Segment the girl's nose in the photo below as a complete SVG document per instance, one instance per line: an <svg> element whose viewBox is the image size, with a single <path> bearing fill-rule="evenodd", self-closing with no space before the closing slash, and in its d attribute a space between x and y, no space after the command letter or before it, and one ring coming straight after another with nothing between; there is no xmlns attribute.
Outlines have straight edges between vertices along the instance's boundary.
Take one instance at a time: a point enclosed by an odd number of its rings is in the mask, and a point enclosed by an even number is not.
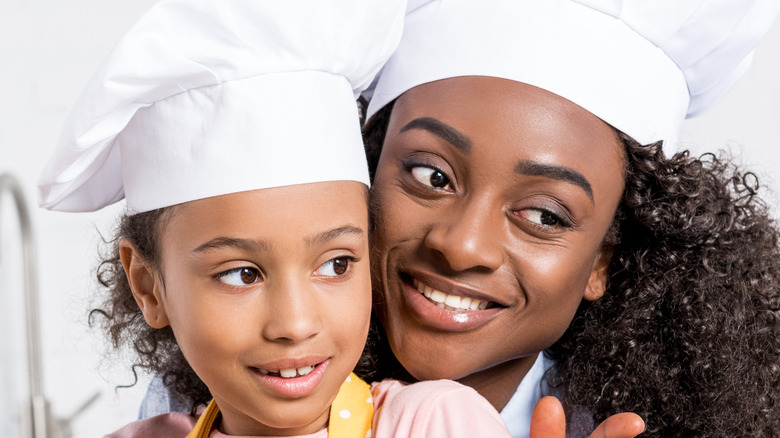
<svg viewBox="0 0 780 438"><path fill-rule="evenodd" d="M425 238L425 246L445 261L453 271L463 271L477 269L492 271L498 269L502 264L504 255L502 241L503 221L504 215L501 210L491 206L487 200L473 200L450 210L459 212L442 218L432 225Z"/></svg>
<svg viewBox="0 0 780 438"><path fill-rule="evenodd" d="M276 288L265 291L273 296L265 302L270 306L265 312L267 320L262 329L263 337L270 341L294 344L302 342L314 337L321 332L323 325L320 311L323 307L317 298L316 294L300 282L285 282Z"/></svg>

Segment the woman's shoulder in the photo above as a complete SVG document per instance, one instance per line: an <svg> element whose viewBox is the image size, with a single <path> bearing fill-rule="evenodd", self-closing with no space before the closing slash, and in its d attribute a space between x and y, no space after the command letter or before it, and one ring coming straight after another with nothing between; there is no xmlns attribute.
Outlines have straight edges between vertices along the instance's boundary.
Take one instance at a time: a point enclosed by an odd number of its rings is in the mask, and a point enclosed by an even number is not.
<svg viewBox="0 0 780 438"><path fill-rule="evenodd" d="M375 407L381 407L388 403L403 403L403 406L409 406L429 403L433 401L446 402L455 404L461 402L481 404L490 404L472 388L451 380L434 380L409 383L393 379L387 379L380 382L374 382L371 386L371 390Z"/></svg>
<svg viewBox="0 0 780 438"><path fill-rule="evenodd" d="M105 438L129 438L142 437L147 438L179 436L185 436L194 426L198 418L196 417L182 413L175 412L163 414L132 422L118 430L110 434L105 436Z"/></svg>

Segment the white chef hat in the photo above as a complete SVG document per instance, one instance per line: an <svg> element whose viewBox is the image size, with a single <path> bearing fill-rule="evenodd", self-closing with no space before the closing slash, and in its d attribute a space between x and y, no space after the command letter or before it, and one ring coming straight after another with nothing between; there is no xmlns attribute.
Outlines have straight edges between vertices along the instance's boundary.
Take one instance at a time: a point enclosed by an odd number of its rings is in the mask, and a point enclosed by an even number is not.
<svg viewBox="0 0 780 438"><path fill-rule="evenodd" d="M700 114L724 95L749 66L753 48L769 28L780 10L779 0L410 0L401 43L379 77L368 110L369 116L404 92L418 85L446 78L472 75L500 77L530 84L562 96L584 108L643 144L675 138L680 124L685 117Z"/></svg>
<svg viewBox="0 0 780 438"><path fill-rule="evenodd" d="M46 209L66 211L93 211L125 198L130 212L141 212L217 195L276 186L338 180L369 181L360 131L356 98L369 85L400 39L405 3L401 0L308 0L286 1L226 0L163 0L154 5L128 32L97 72L71 112L54 155L39 178L39 204Z"/></svg>

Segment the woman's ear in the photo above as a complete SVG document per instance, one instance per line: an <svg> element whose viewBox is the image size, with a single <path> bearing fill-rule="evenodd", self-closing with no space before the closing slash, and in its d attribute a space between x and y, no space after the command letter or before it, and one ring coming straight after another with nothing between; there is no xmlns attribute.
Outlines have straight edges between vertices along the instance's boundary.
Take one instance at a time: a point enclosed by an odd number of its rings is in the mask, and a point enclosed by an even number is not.
<svg viewBox="0 0 780 438"><path fill-rule="evenodd" d="M606 291L608 276L608 270L613 253L613 248L610 246L602 246L594 263L583 297L586 301L595 301L602 297Z"/></svg>
<svg viewBox="0 0 780 438"><path fill-rule="evenodd" d="M168 326L169 322L162 298L163 285L155 271L141 255L139 250L131 239L123 238L119 244L119 255L135 300L141 310L148 325L154 328L159 329Z"/></svg>

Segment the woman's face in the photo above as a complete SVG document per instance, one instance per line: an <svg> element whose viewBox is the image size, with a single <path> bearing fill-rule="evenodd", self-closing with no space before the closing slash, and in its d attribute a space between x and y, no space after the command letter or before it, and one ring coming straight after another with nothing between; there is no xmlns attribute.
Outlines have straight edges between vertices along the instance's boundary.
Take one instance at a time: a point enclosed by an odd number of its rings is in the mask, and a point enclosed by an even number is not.
<svg viewBox="0 0 780 438"><path fill-rule="evenodd" d="M295 435L312 433L326 426L331 402L360 357L367 334L371 304L368 252L368 215L364 184L341 181L299 185L237 193L199 200L176 206L162 233L162 278L155 283L162 319L151 324L170 325L186 359L211 392L223 414L222 431L231 435Z"/></svg>
<svg viewBox="0 0 780 438"><path fill-rule="evenodd" d="M430 83L409 90L397 100L392 113L374 181L376 223L372 259L375 289L383 291L378 310L393 351L404 367L418 380L453 378L479 389L487 384L518 383L540 352L553 344L565 332L582 300L595 300L603 294L609 251L600 247L624 190L624 151L611 127L577 105L546 91L514 81L484 77L460 77Z"/></svg>

